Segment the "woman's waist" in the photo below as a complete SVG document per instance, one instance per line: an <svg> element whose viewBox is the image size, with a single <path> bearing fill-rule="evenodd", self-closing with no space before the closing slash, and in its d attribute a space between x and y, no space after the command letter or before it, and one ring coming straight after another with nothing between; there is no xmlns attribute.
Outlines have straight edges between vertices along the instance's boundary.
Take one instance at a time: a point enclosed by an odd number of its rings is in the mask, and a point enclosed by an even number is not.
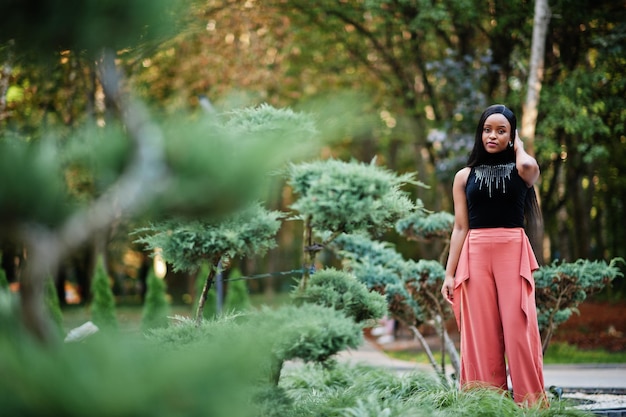
<svg viewBox="0 0 626 417"><path fill-rule="evenodd" d="M493 228L471 228L468 232L468 238L472 241L481 241L492 242L502 240L508 241L515 240L522 240L527 239L524 229L521 227L497 227Z"/></svg>

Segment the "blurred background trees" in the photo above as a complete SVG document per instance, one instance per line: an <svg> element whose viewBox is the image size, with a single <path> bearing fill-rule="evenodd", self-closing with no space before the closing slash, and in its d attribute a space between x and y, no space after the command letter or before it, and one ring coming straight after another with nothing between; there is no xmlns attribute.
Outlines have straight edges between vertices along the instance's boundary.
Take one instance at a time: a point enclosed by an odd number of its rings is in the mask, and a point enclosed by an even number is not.
<svg viewBox="0 0 626 417"><path fill-rule="evenodd" d="M162 196L178 189L186 198L157 198L157 208L140 215L153 216L174 211L188 215L224 211L236 196L257 189L271 209L285 210L295 201L288 186L278 178L259 186L260 174L295 155L376 161L400 173L417 172L420 181L430 186L411 191L431 210L451 212L451 177L466 159L478 115L487 104L505 102L520 116L528 77L534 3L523 0L433 2L396 0L248 1L213 0L180 2L116 1L58 6L58 1L33 1L0 5L0 147L0 207L2 268L11 284L24 275L25 255L22 225L34 220L55 230L78 209L92 207L138 159L132 159L139 142L128 112L143 115L144 126L164 137L163 161L176 175L172 181L151 180L148 190ZM622 227L626 189L626 149L625 8L618 2L603 0L596 2L553 0L547 36L544 73L534 146L543 173L539 190L545 222L544 260L609 259L626 254L626 233ZM55 268L60 295L65 293L65 281L75 283L84 303L89 297L89 284L98 251L102 252L117 295L132 300L143 297L151 260L127 236L142 217L115 217L65 252ZM250 147L211 144L218 136L213 116L263 104L314 114L326 142L320 147L293 149L314 141L301 135L273 145L261 139ZM263 259L249 259L239 265L244 275L252 270L283 271L301 266L300 225L288 221L277 235L278 245ZM402 253L411 259L438 259L442 246L388 236ZM184 302L192 278L169 271L166 280L175 302ZM285 280L271 279L249 283L254 291L284 291ZM179 185L201 173L208 178L233 178L214 189L201 180L184 190ZM612 291L623 290L623 279L618 278ZM120 77L107 88L106 75ZM139 108L125 97L141 100ZM156 189L167 183L174 188Z"/></svg>

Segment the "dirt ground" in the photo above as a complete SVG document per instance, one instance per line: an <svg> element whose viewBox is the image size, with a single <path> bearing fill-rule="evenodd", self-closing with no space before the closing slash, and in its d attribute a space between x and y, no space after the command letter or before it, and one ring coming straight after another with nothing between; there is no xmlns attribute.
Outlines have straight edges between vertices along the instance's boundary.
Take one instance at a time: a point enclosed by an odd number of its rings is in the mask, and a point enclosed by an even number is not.
<svg viewBox="0 0 626 417"><path fill-rule="evenodd" d="M626 351L626 300L617 302L586 301L579 306L580 314L573 313L569 320L558 327L551 342L564 342L576 346L581 349L604 349L611 352L621 352ZM420 343L415 341L410 330L403 328L397 328L395 338L392 342L382 343L377 343L378 337L371 335L371 331L366 331L366 338L388 351L414 350L418 351L422 350ZM431 349L437 349L440 345L439 338L429 326L421 326L420 330L426 339ZM453 321L448 323L447 327L452 339L458 342L458 333L456 329L456 325Z"/></svg>

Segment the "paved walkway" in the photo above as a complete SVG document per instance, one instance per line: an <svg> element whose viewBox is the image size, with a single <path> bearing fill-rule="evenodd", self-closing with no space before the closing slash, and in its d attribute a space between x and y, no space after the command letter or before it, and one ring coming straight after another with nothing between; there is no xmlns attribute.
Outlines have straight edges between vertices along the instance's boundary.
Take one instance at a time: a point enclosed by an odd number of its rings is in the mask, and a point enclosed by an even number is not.
<svg viewBox="0 0 626 417"><path fill-rule="evenodd" d="M546 387L554 385L565 388L609 388L621 390L626 393L626 364L587 364L583 365L544 365L544 379ZM412 371L421 369L428 372L434 372L431 365L393 359L377 348L373 343L366 339L363 345L357 350L350 350L340 353L338 357L343 360L363 362L376 366L382 366L402 372L407 371Z"/></svg>

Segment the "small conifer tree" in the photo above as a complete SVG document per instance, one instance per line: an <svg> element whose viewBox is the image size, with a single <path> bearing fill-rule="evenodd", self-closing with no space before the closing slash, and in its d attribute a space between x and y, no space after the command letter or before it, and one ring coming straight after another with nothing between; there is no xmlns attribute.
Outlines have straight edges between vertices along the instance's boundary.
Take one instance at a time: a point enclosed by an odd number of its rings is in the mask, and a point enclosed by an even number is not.
<svg viewBox="0 0 626 417"><path fill-rule="evenodd" d="M533 275L535 281L538 319L540 329L542 334L543 352L545 353L553 335L558 326L568 320L573 312L577 311L577 307L590 295L598 292L610 284L615 278L624 276L617 265L624 262L624 258L614 258L608 263L603 260L592 261L584 259L579 259L574 262L553 261L550 265L542 265Z"/></svg>
<svg viewBox="0 0 626 417"><path fill-rule="evenodd" d="M405 185L426 186L415 179L415 173L398 174L377 165L374 159L369 165L355 161L345 162L332 159L307 163L291 164L287 173L289 184L298 198L290 207L299 213L298 218L304 222L304 245L303 262L304 272L299 286L305 290L311 271L315 264L316 255L342 233L352 233L360 231L367 231L375 234L384 232L393 227L398 220L409 215L417 206L410 198L410 194L402 189ZM314 242L314 234L322 237L322 242Z"/></svg>
<svg viewBox="0 0 626 417"><path fill-rule="evenodd" d="M167 327L168 323L168 316L170 312L170 307L167 298L167 287L164 279L157 277L154 269L150 269L146 282L147 288L146 296L143 308L141 326L143 330L162 327Z"/></svg>
<svg viewBox="0 0 626 417"><path fill-rule="evenodd" d="M246 311L250 306L250 299L246 282L244 279L236 279L241 277L240 269L236 268L231 271L229 278L225 300L225 309L231 311Z"/></svg>
<svg viewBox="0 0 626 417"><path fill-rule="evenodd" d="M370 289L382 293L387 297L388 307L392 317L406 325L420 342L428 356L433 367L445 381L444 366L437 364L425 339L417 327L422 324L429 324L438 332L444 342L442 346L442 355L447 350L457 376L460 368L460 359L457 351L443 323L452 313L445 308L444 300L438 295L445 269L436 261L428 260L414 261L403 257L389 242L375 241L366 234L344 234L336 239L333 245L338 254L342 257L345 268L350 271Z"/></svg>
<svg viewBox="0 0 626 417"><path fill-rule="evenodd" d="M95 272L91 289L92 295L91 313L93 323L102 329L117 330L118 324L115 307L115 299L111 287L109 277L105 269L103 257L98 255Z"/></svg>
<svg viewBox="0 0 626 417"><path fill-rule="evenodd" d="M145 236L140 237L137 242L146 244L148 249L160 249L163 259L172 264L174 271L192 271L197 269L199 265L208 265L206 275L200 274L205 280L196 309L196 322L200 322L204 316L203 312L207 299L214 293L210 290L221 263L223 268L229 264L229 260L239 256L261 255L271 248L276 246L275 237L281 225L282 213L265 209L260 203L256 202L225 218L196 220L176 219L165 221L137 230L136 233L147 232Z"/></svg>
<svg viewBox="0 0 626 417"><path fill-rule="evenodd" d="M45 296L45 303L48 310L52 318L52 320L58 331L61 335L63 332L63 316L54 280L51 276L46 279Z"/></svg>

